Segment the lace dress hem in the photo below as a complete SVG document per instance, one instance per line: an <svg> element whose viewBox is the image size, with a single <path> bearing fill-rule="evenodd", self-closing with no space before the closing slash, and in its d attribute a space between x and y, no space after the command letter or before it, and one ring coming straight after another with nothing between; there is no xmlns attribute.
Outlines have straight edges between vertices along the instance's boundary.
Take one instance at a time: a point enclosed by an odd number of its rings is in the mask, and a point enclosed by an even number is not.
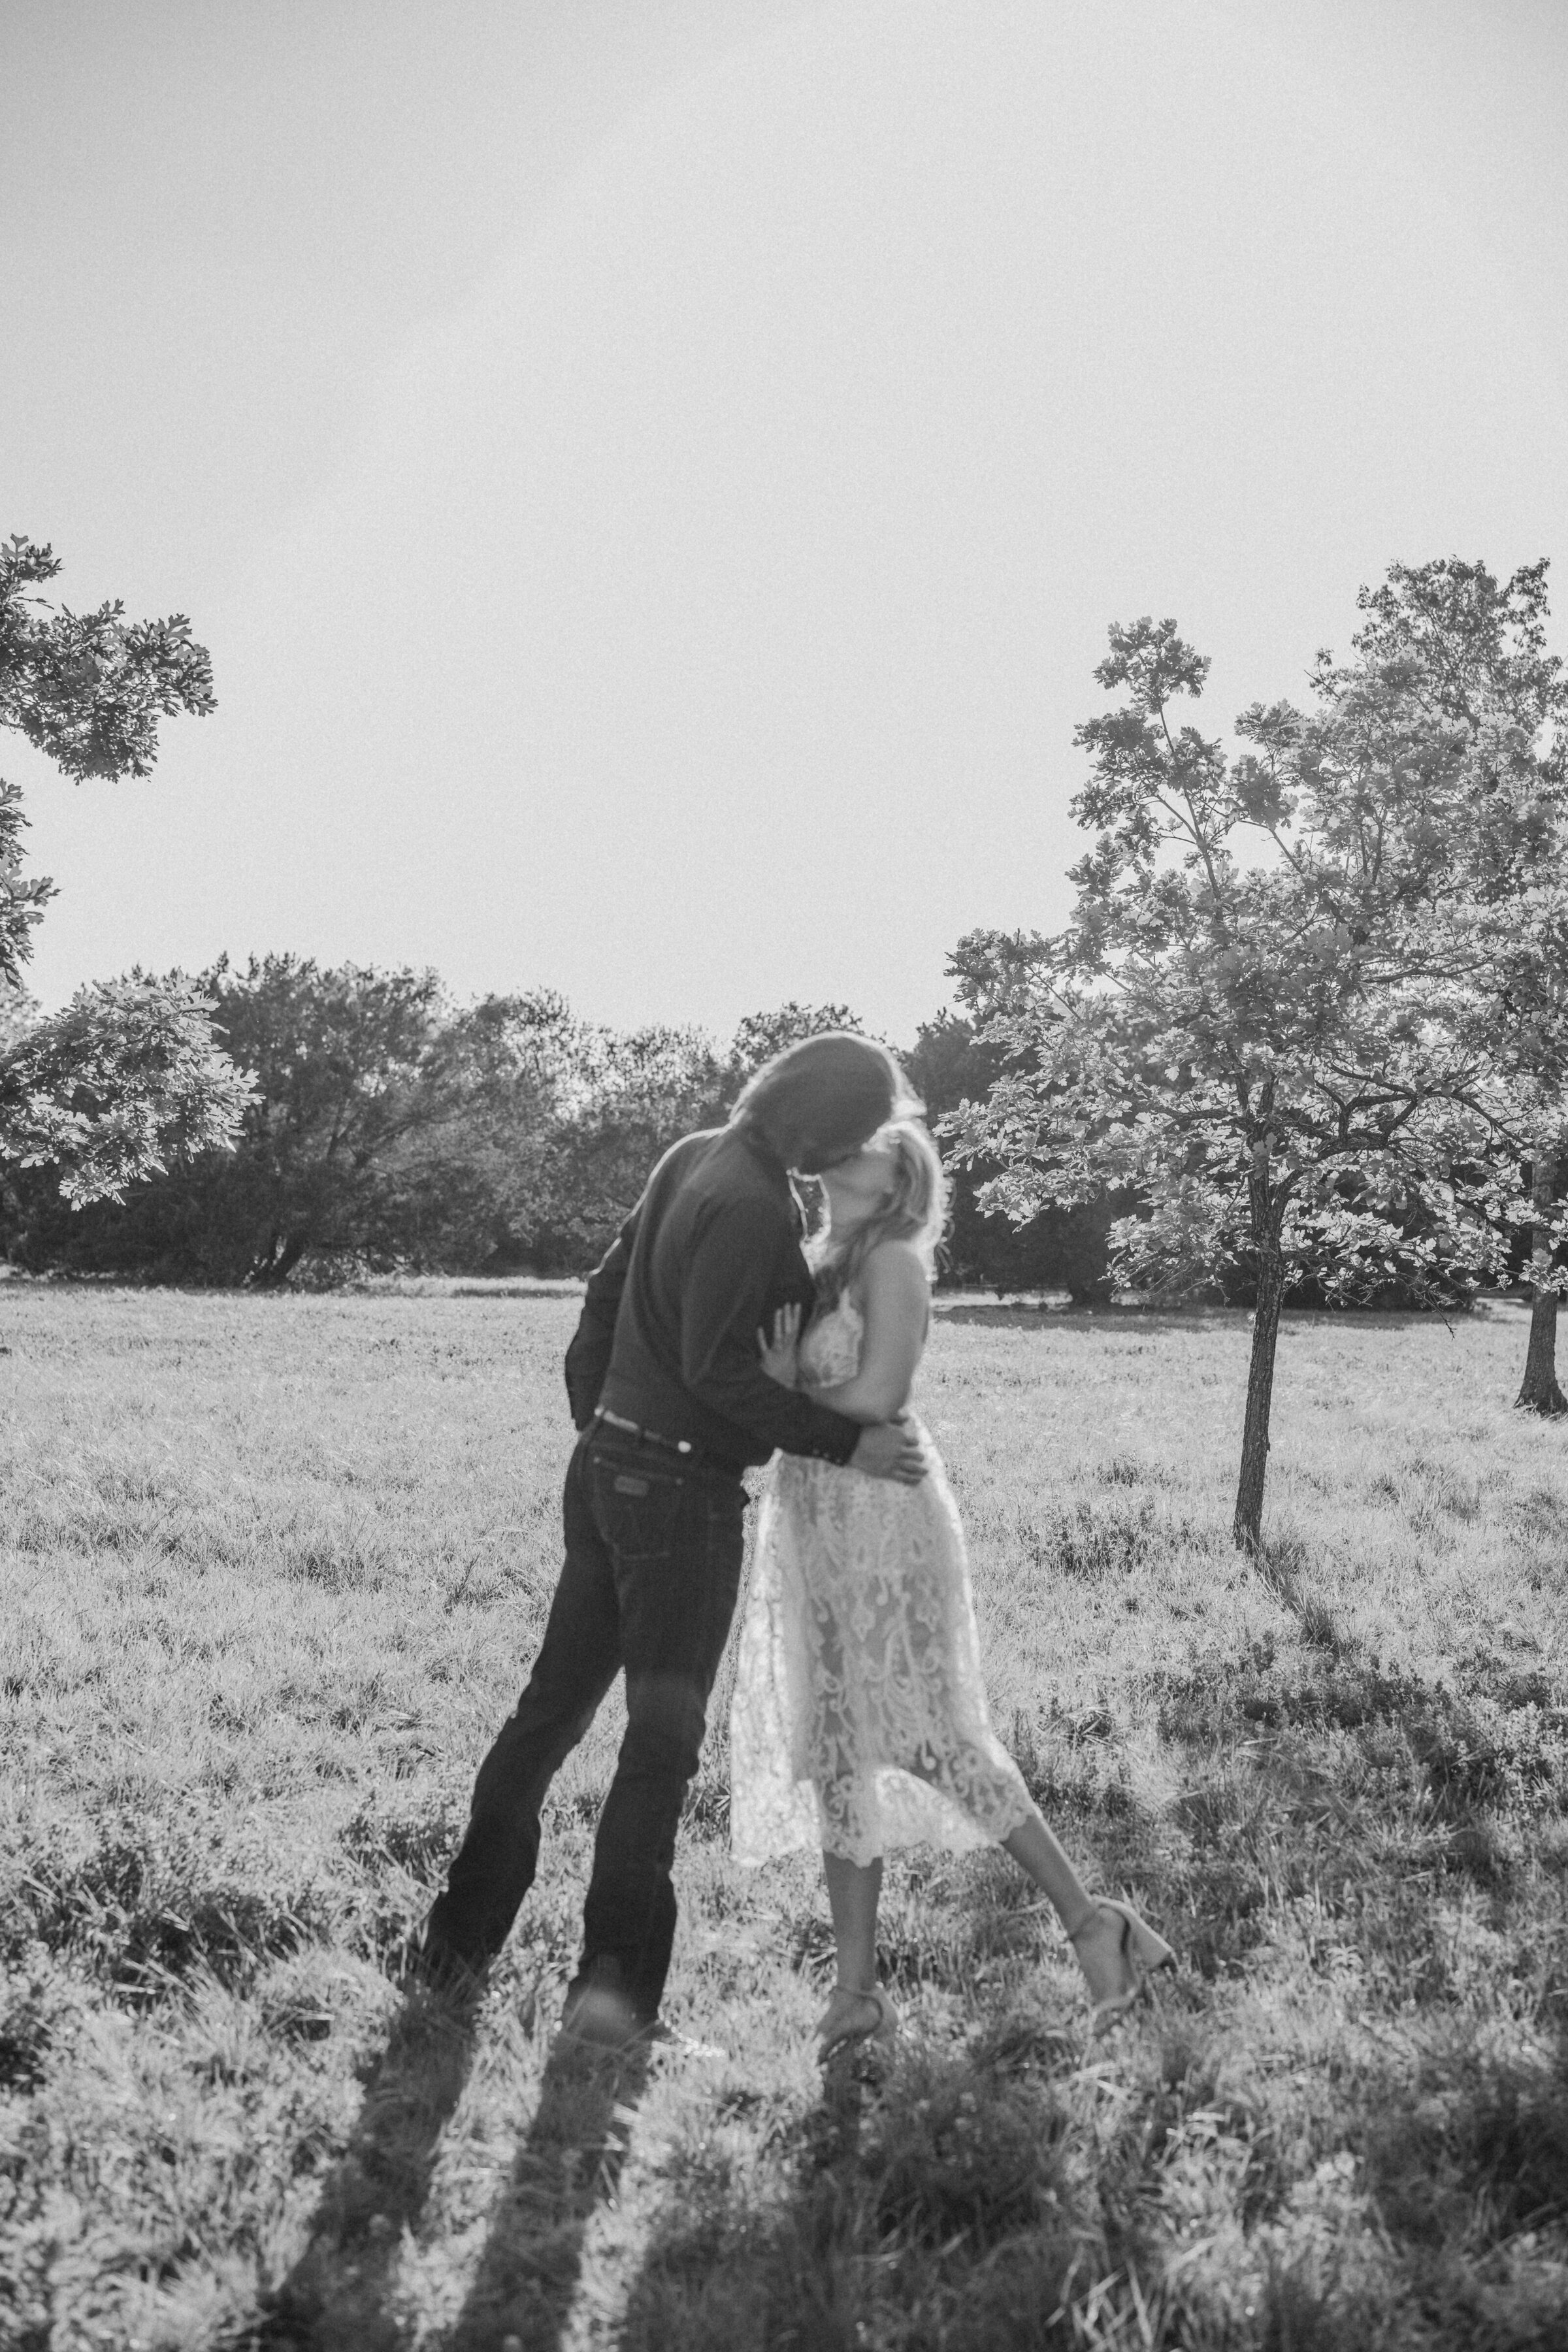
<svg viewBox="0 0 1568 2352"><path fill-rule="evenodd" d="M927 1843L957 1853L1003 1840L1035 1811L1021 1776L989 1722L961 1521L938 1453L922 1428L929 1475L912 1489L818 1461L784 1455L774 1465L764 1495L731 1715L731 1850L749 1864L812 1844L864 1865L891 1847ZM806 1335L802 1370L816 1385L835 1385L856 1370L863 1326L852 1301L844 1299Z"/></svg>

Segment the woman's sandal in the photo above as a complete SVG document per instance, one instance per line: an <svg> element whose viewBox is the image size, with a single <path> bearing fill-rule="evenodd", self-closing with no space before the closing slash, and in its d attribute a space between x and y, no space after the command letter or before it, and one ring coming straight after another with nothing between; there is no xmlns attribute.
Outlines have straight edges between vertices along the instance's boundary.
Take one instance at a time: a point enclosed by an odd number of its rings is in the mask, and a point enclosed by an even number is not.
<svg viewBox="0 0 1568 2352"><path fill-rule="evenodd" d="M1107 2030L1146 1995L1148 1976L1165 1968L1174 1968L1176 1952L1126 1904L1109 1898L1097 1900L1091 1913L1068 1937L1077 1948L1079 1939L1095 1927L1104 1928L1108 1914L1120 1925L1115 1953L1121 1962L1126 1981L1123 1989L1095 2002L1091 2014L1091 2032L1097 2035Z"/></svg>
<svg viewBox="0 0 1568 2352"><path fill-rule="evenodd" d="M836 1985L827 2008L816 2026L819 2063L826 2064L837 2054L865 2043L890 2044L900 2032L900 2014L887 1993L879 1986L864 1990Z"/></svg>

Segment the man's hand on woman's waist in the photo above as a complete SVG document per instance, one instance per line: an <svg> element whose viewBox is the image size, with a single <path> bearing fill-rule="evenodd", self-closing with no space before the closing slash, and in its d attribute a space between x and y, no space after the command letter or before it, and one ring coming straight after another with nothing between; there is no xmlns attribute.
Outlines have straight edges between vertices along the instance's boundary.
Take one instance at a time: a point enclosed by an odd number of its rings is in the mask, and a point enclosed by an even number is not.
<svg viewBox="0 0 1568 2352"><path fill-rule="evenodd" d="M865 1427L847 1465L867 1475L914 1486L926 1475L927 1464L924 1449L912 1426L905 1420L868 1424Z"/></svg>

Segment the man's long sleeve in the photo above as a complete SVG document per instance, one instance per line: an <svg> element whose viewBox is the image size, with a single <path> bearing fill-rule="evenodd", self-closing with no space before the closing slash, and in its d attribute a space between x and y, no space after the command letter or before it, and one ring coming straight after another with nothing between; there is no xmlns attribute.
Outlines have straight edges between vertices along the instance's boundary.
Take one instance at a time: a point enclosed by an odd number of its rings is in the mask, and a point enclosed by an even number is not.
<svg viewBox="0 0 1568 2352"><path fill-rule="evenodd" d="M693 1255L681 1306L681 1379L695 1399L768 1446L842 1465L848 1461L861 1434L860 1423L771 1380L762 1368L757 1343L773 1282L778 1248L777 1227L744 1203L726 1208L709 1223Z"/></svg>
<svg viewBox="0 0 1568 2352"><path fill-rule="evenodd" d="M567 1349L564 1361L565 1381L574 1426L580 1431L587 1427L596 1409L612 1354L617 1314L641 1208L640 1202L597 1268L590 1275L577 1329Z"/></svg>

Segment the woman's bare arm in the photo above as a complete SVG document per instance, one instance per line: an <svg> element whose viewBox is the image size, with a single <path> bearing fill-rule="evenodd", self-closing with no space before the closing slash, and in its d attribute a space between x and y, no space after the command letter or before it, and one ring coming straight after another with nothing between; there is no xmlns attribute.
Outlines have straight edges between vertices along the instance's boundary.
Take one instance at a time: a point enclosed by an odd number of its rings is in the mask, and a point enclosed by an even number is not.
<svg viewBox="0 0 1568 2352"><path fill-rule="evenodd" d="M925 1342L931 1294L924 1267L916 1251L907 1242L885 1241L872 1251L860 1271L860 1285L865 1324L860 1366L851 1381L813 1391L818 1401L848 1418L871 1424L894 1420L904 1409Z"/></svg>

